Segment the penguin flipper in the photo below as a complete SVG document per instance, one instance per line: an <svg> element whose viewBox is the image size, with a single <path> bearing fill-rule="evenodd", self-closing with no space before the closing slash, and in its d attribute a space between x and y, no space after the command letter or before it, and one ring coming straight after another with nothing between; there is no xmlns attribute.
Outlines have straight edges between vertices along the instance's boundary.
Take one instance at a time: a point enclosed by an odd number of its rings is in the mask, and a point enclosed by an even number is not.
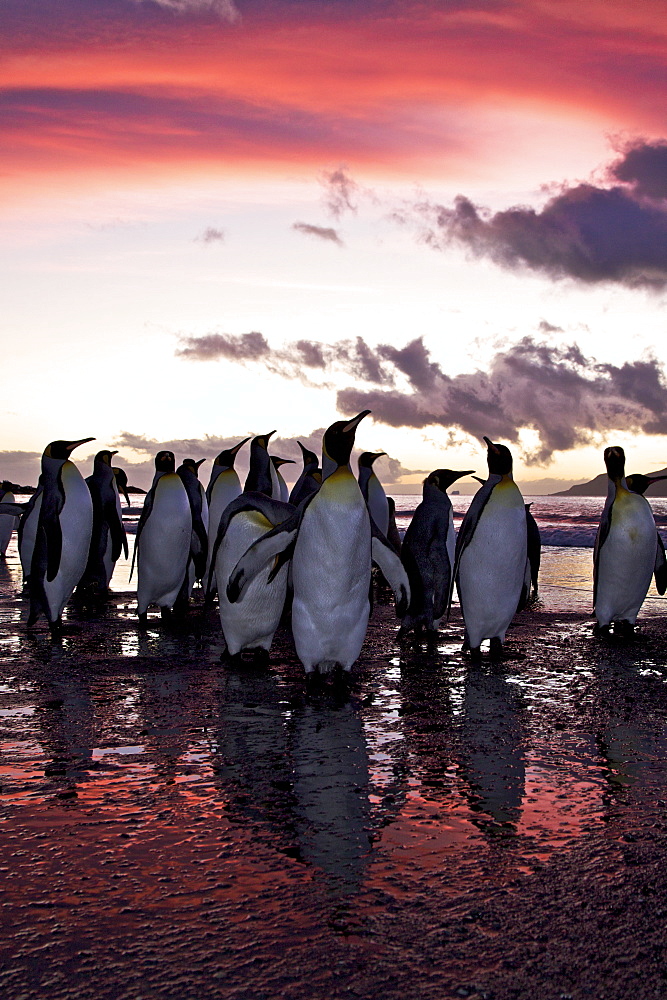
<svg viewBox="0 0 667 1000"><path fill-rule="evenodd" d="M396 604L396 613L398 618L404 618L410 605L410 585L408 576L399 556L391 545L378 529L373 529L371 543L371 554L372 560L379 568L394 593ZM370 518L372 527L373 523Z"/></svg>
<svg viewBox="0 0 667 1000"><path fill-rule="evenodd" d="M595 608L597 597L597 589L600 552L603 545L610 532L613 502L606 502L602 512L601 518L594 545L593 562L593 605Z"/></svg>
<svg viewBox="0 0 667 1000"><path fill-rule="evenodd" d="M301 519L301 511L299 510L281 524L269 531L250 546L239 560L230 575L226 591L229 602L234 603L240 600L246 587L256 577L272 558L278 557L267 582L274 578L281 567L291 556L296 540Z"/></svg>
<svg viewBox="0 0 667 1000"><path fill-rule="evenodd" d="M657 539L656 557L655 561L654 572L656 587L660 595L663 595L667 589L667 557L665 551L665 547L660 534L656 531Z"/></svg>
<svg viewBox="0 0 667 1000"><path fill-rule="evenodd" d="M140 535L152 511L154 500L155 491L152 486L145 497L144 503L137 526L133 551L133 556L129 579L131 581L133 574L136 561L138 555Z"/></svg>
<svg viewBox="0 0 667 1000"><path fill-rule="evenodd" d="M6 514L16 516L20 516L25 513L29 506L27 503L7 502L0 502L0 514Z"/></svg>
<svg viewBox="0 0 667 1000"><path fill-rule="evenodd" d="M64 492L61 479L61 470L58 471L57 489L51 490L46 490L43 495L39 518L39 525L43 530L43 538L46 548L46 579L49 583L56 578L60 565L62 550L62 531L60 523L60 513L64 505Z"/></svg>

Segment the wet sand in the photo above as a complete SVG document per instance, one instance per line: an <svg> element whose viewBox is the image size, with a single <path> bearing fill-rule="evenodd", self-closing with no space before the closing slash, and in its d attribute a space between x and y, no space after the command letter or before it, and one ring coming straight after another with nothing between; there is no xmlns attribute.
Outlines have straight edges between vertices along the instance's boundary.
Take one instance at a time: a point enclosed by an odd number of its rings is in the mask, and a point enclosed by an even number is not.
<svg viewBox="0 0 667 1000"><path fill-rule="evenodd" d="M41 997L139 1000L143 998L363 998L482 998L640 1000L667 996L665 832L667 828L667 660L662 602L650 602L634 642L604 644L592 636L588 594L545 585L539 605L517 618L502 662L473 668L460 653L461 627L456 615L433 649L399 649L392 608L379 603L348 693L308 692L287 631L279 632L269 668L228 670L219 663L222 642L216 614L193 610L183 627L170 627L155 616L143 634L136 625L134 594L120 591L102 614L68 616L82 630L53 645L46 630L26 635L15 560L0 568L2 795L0 991L9 1000Z"/></svg>

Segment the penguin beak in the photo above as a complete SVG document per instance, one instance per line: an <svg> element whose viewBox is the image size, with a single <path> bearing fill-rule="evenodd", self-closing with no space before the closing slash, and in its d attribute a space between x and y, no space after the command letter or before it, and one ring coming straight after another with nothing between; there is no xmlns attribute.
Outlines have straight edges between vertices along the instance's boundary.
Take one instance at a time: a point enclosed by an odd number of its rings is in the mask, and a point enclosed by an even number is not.
<svg viewBox="0 0 667 1000"><path fill-rule="evenodd" d="M66 442L66 450L70 455L74 449L83 444L95 440L95 437L90 437L82 439L72 442Z"/></svg>
<svg viewBox="0 0 667 1000"><path fill-rule="evenodd" d="M651 485L652 484L661 481L666 480L667 476L660 476L656 477L648 477Z"/></svg>
<svg viewBox="0 0 667 1000"><path fill-rule="evenodd" d="M208 459L204 458L196 462L195 463L197 469L199 469L202 464Z"/></svg>
<svg viewBox="0 0 667 1000"><path fill-rule="evenodd" d="M466 471L462 471L455 474L455 479L452 481L455 481L467 475L472 475L476 471L474 470L464 470Z"/></svg>
<svg viewBox="0 0 667 1000"><path fill-rule="evenodd" d="M269 440L276 431L274 430L266 434L257 436L257 440L261 447L263 447L268 450L268 444Z"/></svg>
<svg viewBox="0 0 667 1000"><path fill-rule="evenodd" d="M235 456L244 444L250 440L250 436L241 441L236 445L233 448L229 449L230 453Z"/></svg>
<svg viewBox="0 0 667 1000"><path fill-rule="evenodd" d="M493 451L494 453L499 454L499 450L497 446L486 436L482 438L487 445L488 449Z"/></svg>
<svg viewBox="0 0 667 1000"><path fill-rule="evenodd" d="M353 418L344 426L343 431L344 434L348 434L351 432L355 431L362 419L371 413L369 409L363 411Z"/></svg>

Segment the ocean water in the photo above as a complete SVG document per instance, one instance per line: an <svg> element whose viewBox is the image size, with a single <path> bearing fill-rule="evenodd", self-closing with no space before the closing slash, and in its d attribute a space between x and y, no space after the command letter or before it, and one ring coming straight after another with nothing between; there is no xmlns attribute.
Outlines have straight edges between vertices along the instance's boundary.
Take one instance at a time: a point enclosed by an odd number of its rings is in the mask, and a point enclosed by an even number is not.
<svg viewBox="0 0 667 1000"><path fill-rule="evenodd" d="M542 562L540 574L540 590L544 601L556 610L569 606L572 610L589 611L592 604L593 545L604 501L603 497L558 497L525 495L525 501L532 504L531 510L540 530L542 542ZM131 580L130 575L134 537L142 506L142 497L133 496L133 506L129 509L123 504L123 517L128 535L129 559L122 558L118 561L110 588L117 592L136 590L136 569ZM404 533L421 499L420 495L394 495L399 532ZM658 528L667 545L667 498L649 498ZM472 496L454 495L450 497L453 505L455 526L457 530L471 501ZM659 597L652 582L643 613L663 613L665 599ZM13 549L16 543L14 535L11 545Z"/></svg>

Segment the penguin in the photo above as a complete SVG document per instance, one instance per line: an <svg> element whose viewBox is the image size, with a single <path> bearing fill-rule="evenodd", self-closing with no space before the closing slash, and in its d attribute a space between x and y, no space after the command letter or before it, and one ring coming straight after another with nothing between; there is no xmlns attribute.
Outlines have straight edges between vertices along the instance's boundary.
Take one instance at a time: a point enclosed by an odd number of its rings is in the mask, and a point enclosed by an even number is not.
<svg viewBox="0 0 667 1000"><path fill-rule="evenodd" d="M524 606L528 596L528 585L526 581L527 553L527 532L525 506L520 492L512 478L512 454L506 446L493 443L488 437L484 437L487 447L488 479L474 497L464 517L456 542L454 578L456 582L465 626L464 650L469 650L474 663L480 661L480 642L490 638L492 656L501 651L507 629L516 611Z"/></svg>
<svg viewBox="0 0 667 1000"><path fill-rule="evenodd" d="M123 494L128 508L131 507L131 502L128 493L128 478L126 473L122 468L113 466L112 471L115 478L118 491Z"/></svg>
<svg viewBox="0 0 667 1000"><path fill-rule="evenodd" d="M303 469L292 490L289 497L289 502L296 506L313 493L317 492L321 484L322 476L317 455L305 447L301 442L297 441L302 453L303 463Z"/></svg>
<svg viewBox="0 0 667 1000"><path fill-rule="evenodd" d="M155 474L152 486L145 498L135 540L133 563L136 558L138 573L137 594L138 598L137 613L142 625L147 621L147 609L152 604L157 604L165 618L173 607L185 579L190 555L192 516L188 495L181 479L175 472L175 459L172 451L160 451L155 458Z"/></svg>
<svg viewBox="0 0 667 1000"><path fill-rule="evenodd" d="M279 490L279 495L272 497L285 503L289 502L289 489L284 479L279 470L282 465L287 464L294 464L294 460L285 459L275 456L271 456L271 461L277 478Z"/></svg>
<svg viewBox="0 0 667 1000"><path fill-rule="evenodd" d="M409 603L409 583L399 558L372 522L360 488L348 465L358 424L371 411L365 410L350 420L338 420L325 431L323 442L323 461L335 466L335 470L324 476L320 490L304 501L288 519L254 543L240 559L229 578L226 595L230 603L244 602L246 592L259 574L264 572L278 555L278 563L291 557L293 593L292 628L297 653L307 674L329 674L337 667L348 673L358 657L366 632L370 610L369 593L372 560L378 564L395 591L398 616L403 615Z"/></svg>
<svg viewBox="0 0 667 1000"><path fill-rule="evenodd" d="M6 553L12 533L18 524L18 517L10 513L0 513L0 559L6 558ZM12 491L12 484L8 481L3 481L0 487L0 503L15 503L15 497Z"/></svg>
<svg viewBox="0 0 667 1000"><path fill-rule="evenodd" d="M41 491L30 515L30 531L35 530L29 574L30 611L27 626L32 627L43 612L54 635L60 633L62 612L86 567L93 525L93 505L89 490L79 471L69 458L75 448L94 439L91 437L74 441L55 440L47 446L42 456Z"/></svg>
<svg viewBox="0 0 667 1000"><path fill-rule="evenodd" d="M361 491L368 506L371 516L382 534L386 537L389 524L389 511L387 497L381 483L373 469L373 463L379 458L387 454L383 452L377 453L364 452L358 459L358 480Z"/></svg>
<svg viewBox="0 0 667 1000"><path fill-rule="evenodd" d="M230 602L223 585L243 554L256 540L261 538L293 513L294 507L273 498L272 470L276 472L266 449L272 433L253 438L250 450L250 467L244 492L227 506L220 520L211 558L207 590L209 594L213 572L218 582L219 614L226 645L224 659L235 662L244 652L267 659L286 601L288 567L281 562L274 567L266 567L248 588L247 600L240 604Z"/></svg>
<svg viewBox="0 0 667 1000"><path fill-rule="evenodd" d="M655 483L667 479L667 476L657 476L651 477L640 474L633 474L626 476L626 481L627 487L631 492L645 495L647 489Z"/></svg>
<svg viewBox="0 0 667 1000"><path fill-rule="evenodd" d="M596 634L608 635L611 623L620 634L632 634L638 613L644 600L654 572L658 591L662 595L667 587L667 567L664 549L658 534L650 504L641 494L629 491L624 477L625 457L622 447L607 447L603 453L608 476L608 492L594 546L594 613L597 620Z"/></svg>
<svg viewBox="0 0 667 1000"><path fill-rule="evenodd" d="M390 543L399 555L402 547L402 538L397 526L396 519L396 507L393 497L387 496L389 512L389 524L387 534L387 538Z"/></svg>
<svg viewBox="0 0 667 1000"><path fill-rule="evenodd" d="M230 502L242 493L241 483L234 467L236 457L240 449L251 439L247 437L230 449L226 449L219 453L214 461L206 494L209 511L208 552L205 580L209 581L206 588L207 599L212 599L215 595L217 588L214 574L210 575L211 563L211 557L221 518L225 509Z"/></svg>
<svg viewBox="0 0 667 1000"><path fill-rule="evenodd" d="M455 481L475 470L457 471L438 469L431 473L423 482L423 500L418 506L407 529L401 551L401 558L410 582L411 602L399 632L400 638L412 631L436 634L441 620L446 611L452 580L455 555L455 537L452 504L446 491Z"/></svg>
<svg viewBox="0 0 667 1000"><path fill-rule="evenodd" d="M525 504L527 535L527 555L528 563L527 570L532 588L532 598L536 599L538 592L538 581L541 558L541 538L539 528L536 521L530 510L532 503Z"/></svg>
<svg viewBox="0 0 667 1000"><path fill-rule="evenodd" d="M209 515L206 493L198 477L198 470L205 460L185 459L177 470L177 474L181 479L188 495L192 519L192 530L188 570L181 595L182 602L186 604L190 597L195 580L202 581L205 575L208 558L208 535Z"/></svg>
<svg viewBox="0 0 667 1000"><path fill-rule="evenodd" d="M116 479L111 464L112 458L116 451L102 450L95 456L93 474L85 479L90 493L93 507L93 526L86 568L78 586L77 592L88 591L98 596L106 595L116 562L122 550L128 557L128 548L126 534L122 519L120 500Z"/></svg>

